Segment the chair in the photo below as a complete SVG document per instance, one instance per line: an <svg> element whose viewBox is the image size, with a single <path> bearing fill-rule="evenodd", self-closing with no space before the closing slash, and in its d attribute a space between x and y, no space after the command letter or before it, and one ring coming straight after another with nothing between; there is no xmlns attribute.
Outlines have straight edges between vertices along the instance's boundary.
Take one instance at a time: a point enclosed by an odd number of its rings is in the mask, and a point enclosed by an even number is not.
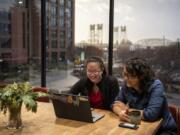
<svg viewBox="0 0 180 135"><path fill-rule="evenodd" d="M44 87L37 87L33 88L34 93L35 92L39 92L48 93L48 88ZM37 100L37 101L42 102L49 102L49 97L48 96L46 97L39 97Z"/></svg>
<svg viewBox="0 0 180 135"><path fill-rule="evenodd" d="M1 89L5 87L6 87L7 83L0 81L0 89Z"/></svg>
<svg viewBox="0 0 180 135"><path fill-rule="evenodd" d="M179 107L175 105L172 104L168 106L171 113L177 125L177 135L180 135L180 107Z"/></svg>
<svg viewBox="0 0 180 135"><path fill-rule="evenodd" d="M178 107L178 112L176 116L177 128L178 128L177 131L177 135L180 135L180 107Z"/></svg>

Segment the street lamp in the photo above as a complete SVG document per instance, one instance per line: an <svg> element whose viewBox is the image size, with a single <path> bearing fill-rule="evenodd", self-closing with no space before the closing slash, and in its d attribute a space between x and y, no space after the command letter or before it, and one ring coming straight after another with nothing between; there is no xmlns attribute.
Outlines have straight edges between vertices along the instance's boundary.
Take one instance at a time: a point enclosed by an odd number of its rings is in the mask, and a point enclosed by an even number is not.
<svg viewBox="0 0 180 135"><path fill-rule="evenodd" d="M16 3L18 7L23 7L24 3L24 0L17 0Z"/></svg>
<svg viewBox="0 0 180 135"><path fill-rule="evenodd" d="M24 1L20 0L18 2L20 5L24 3L22 2Z"/></svg>

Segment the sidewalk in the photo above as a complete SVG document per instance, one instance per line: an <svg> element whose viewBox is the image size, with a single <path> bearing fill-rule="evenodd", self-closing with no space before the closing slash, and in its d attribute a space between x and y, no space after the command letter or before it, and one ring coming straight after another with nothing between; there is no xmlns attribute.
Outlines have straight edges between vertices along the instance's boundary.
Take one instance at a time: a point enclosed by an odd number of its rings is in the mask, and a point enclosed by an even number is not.
<svg viewBox="0 0 180 135"><path fill-rule="evenodd" d="M167 99L168 99L168 103L178 105L180 108L180 94L176 93L166 93Z"/></svg>
<svg viewBox="0 0 180 135"><path fill-rule="evenodd" d="M58 89L59 91L68 90L69 90L70 87L72 87L72 85L76 83L76 82L80 79L71 75L72 71L73 70L68 70L66 76L63 76L65 77L59 80L57 80L47 83L47 87L49 88Z"/></svg>

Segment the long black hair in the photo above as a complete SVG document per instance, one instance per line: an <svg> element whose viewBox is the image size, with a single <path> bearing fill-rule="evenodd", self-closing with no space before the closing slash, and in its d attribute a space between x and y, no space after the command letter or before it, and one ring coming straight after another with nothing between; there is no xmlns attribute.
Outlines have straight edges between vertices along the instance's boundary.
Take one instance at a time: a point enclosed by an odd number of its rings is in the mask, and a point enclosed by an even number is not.
<svg viewBox="0 0 180 135"><path fill-rule="evenodd" d="M135 76L138 77L138 78L140 82L140 89L142 89L144 93L145 92L147 91L149 87L152 83L154 81L155 77L154 71L152 70L150 66L145 59L134 57L136 58L131 58L126 61L125 63L125 67L127 71L131 76Z"/></svg>

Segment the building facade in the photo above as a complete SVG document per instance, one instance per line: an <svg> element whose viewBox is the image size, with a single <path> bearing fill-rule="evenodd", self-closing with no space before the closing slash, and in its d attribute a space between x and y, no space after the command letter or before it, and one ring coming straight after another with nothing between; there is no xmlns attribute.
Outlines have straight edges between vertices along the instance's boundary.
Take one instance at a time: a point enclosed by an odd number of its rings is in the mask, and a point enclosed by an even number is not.
<svg viewBox="0 0 180 135"><path fill-rule="evenodd" d="M41 60L41 0L9 0L5 1L0 1L0 67L6 67L9 65L29 64L33 63L40 64ZM48 63L54 63L65 62L68 60L73 60L74 54L74 27L75 5L74 7L75 1L73 0L46 0L46 54L47 54L46 58Z"/></svg>
<svg viewBox="0 0 180 135"><path fill-rule="evenodd" d="M46 40L47 46L46 45L47 50L47 54L48 62L58 63L59 62L64 62L68 60L73 60L74 52L74 27L75 5L74 0L47 0L46 7L46 27L47 25L46 32L46 36L47 36Z"/></svg>

